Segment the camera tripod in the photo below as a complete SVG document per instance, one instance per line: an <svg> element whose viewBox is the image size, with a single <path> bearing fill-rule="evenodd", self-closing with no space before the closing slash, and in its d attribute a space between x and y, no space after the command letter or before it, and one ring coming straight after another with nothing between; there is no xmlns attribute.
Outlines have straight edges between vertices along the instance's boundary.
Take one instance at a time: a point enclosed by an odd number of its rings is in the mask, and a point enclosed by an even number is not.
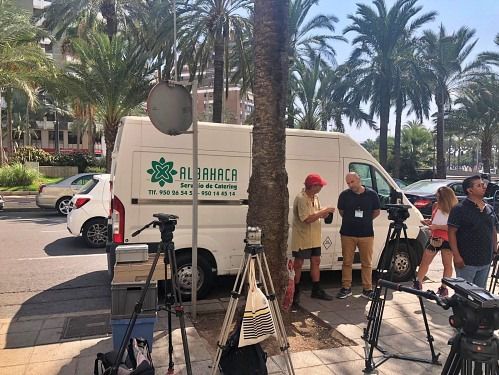
<svg viewBox="0 0 499 375"><path fill-rule="evenodd" d="M165 306L158 307L159 310L166 310L168 317L168 341L169 347L168 351L169 359L167 374L174 374L172 329L172 308L179 320L184 353L186 370L188 375L192 375L192 372L186 332L185 328L184 309L181 303L181 293L178 285L176 260L173 236L178 217L174 215L162 214L161 213L152 215L159 220L154 220L132 234L133 238L150 226L159 227L161 238L157 251L140 297L135 306L128 325L115 361L110 373L112 375L117 375L120 362L122 358L138 316L143 311L143 304L154 273L161 254L164 254L165 272L165 283L168 278L168 265L170 266L171 284L171 293L169 293L165 287Z"/></svg>
<svg viewBox="0 0 499 375"><path fill-rule="evenodd" d="M495 292L499 282L499 254L495 254L494 257L492 265L492 272L490 278L490 282L488 290L490 292L495 294Z"/></svg>
<svg viewBox="0 0 499 375"><path fill-rule="evenodd" d="M379 281L376 286L373 298L367 318L368 322L362 337L366 341L365 354L365 367L364 372L370 373L376 368L391 358L434 364L441 364L438 360L440 354L436 354L434 348L433 343L434 339L431 334L426 314L424 303L421 296L418 297L425 326L427 340L429 344L431 353L431 359L427 359L399 354L391 354L385 348L380 347L378 343L383 315L388 292L387 286L382 294L384 279L391 281L393 278L393 270L396 252L399 248L401 241L402 231L404 242L410 258L412 280L416 280L416 269L417 260L415 255L410 249L407 233L407 227L403 219L395 217L390 224L383 250L375 273ZM375 348L379 350L383 356L376 364L373 358Z"/></svg>
<svg viewBox="0 0 499 375"><path fill-rule="evenodd" d="M251 260L255 258L258 271L263 290L269 301L269 305L275 324L277 340L281 351L284 353L284 357L287 369L289 375L294 375L294 370L288 349L289 345L278 303L269 270L263 246L260 244L250 244L248 240L250 236L248 234L246 242L247 242L244 251L244 256L239 269L226 313L217 344L218 346L212 369L212 375L217 374L222 352L227 342L231 325L233 321L237 306L244 284Z"/></svg>

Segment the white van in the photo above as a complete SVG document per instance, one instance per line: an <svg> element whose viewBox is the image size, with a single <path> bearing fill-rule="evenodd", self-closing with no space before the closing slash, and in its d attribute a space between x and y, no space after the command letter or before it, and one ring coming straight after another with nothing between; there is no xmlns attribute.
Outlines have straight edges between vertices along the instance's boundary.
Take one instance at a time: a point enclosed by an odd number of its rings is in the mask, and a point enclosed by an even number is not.
<svg viewBox="0 0 499 375"><path fill-rule="evenodd" d="M119 244L147 243L152 246L159 241L159 230L151 227L134 238L131 234L151 221L155 213L176 214L179 218L174 237L181 288L187 295L190 291L191 271L192 177L192 135L167 136L158 131L147 117L125 117L119 128L112 157L111 179L112 183L112 227L113 245L108 247L108 264L111 271L114 260L114 247ZM198 292L201 298L208 291L216 275L234 274L238 270L243 253L248 197L247 191L251 168L252 126L199 123L199 196L198 265L200 286ZM329 181L319 195L322 205L336 205L340 192L346 188L344 175L354 169L361 176L363 184L377 191L383 204L388 203L390 193L399 188L382 166L362 147L347 135L339 133L286 129L286 164L290 202L290 210L295 195L303 188L306 175L315 171ZM339 233L342 218L336 213L332 224L322 224L322 270L340 270L343 263ZM415 251L420 256L424 247L417 241L422 217L418 210L411 206L410 217L406 221L411 250L403 244L399 248L394 269L398 280L409 277L410 263L409 251ZM375 242L374 267L377 263L384 244L390 223L386 209L375 221ZM355 267L360 269L360 259L356 253ZM403 203L410 204L404 196Z"/></svg>

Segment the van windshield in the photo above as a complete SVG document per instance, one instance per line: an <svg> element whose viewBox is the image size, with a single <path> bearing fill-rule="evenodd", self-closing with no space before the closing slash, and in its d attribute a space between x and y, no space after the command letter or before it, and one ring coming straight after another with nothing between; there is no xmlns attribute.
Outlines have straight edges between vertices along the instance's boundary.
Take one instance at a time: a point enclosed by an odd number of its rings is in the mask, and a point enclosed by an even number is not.
<svg viewBox="0 0 499 375"><path fill-rule="evenodd" d="M78 193L81 194L87 194L97 185L98 181L98 179L94 178L92 178L84 185L83 186Z"/></svg>

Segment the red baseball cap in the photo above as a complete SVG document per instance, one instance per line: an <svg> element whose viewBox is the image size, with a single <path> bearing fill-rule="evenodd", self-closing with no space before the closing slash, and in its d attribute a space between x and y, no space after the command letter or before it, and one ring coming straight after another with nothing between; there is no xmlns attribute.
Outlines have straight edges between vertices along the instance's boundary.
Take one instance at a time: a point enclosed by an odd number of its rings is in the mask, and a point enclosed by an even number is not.
<svg viewBox="0 0 499 375"><path fill-rule="evenodd" d="M327 185L327 181L322 178L319 174L313 173L307 176L305 180L305 185L307 188L312 186L317 185L323 186Z"/></svg>

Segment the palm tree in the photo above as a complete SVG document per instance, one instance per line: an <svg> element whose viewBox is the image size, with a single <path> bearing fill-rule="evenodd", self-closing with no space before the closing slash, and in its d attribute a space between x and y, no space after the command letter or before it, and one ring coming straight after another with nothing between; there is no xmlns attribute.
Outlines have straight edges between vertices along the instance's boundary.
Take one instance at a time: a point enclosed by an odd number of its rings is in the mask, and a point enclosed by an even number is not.
<svg viewBox="0 0 499 375"><path fill-rule="evenodd" d="M106 142L106 148L107 168L110 169L111 156L120 119L144 102L152 86L153 75L154 69L140 47L131 40L126 40L122 35L118 34L110 41L106 34L99 33L88 37L88 41L78 40L74 46L79 62L69 66L66 80L70 92L76 95L81 96L84 102L89 103L95 108L96 115L103 123Z"/></svg>
<svg viewBox="0 0 499 375"><path fill-rule="evenodd" d="M497 52L486 51L486 52L481 53L479 56L479 61L488 64L495 66L499 66L499 53ZM495 38L494 42L499 48L499 34L497 34Z"/></svg>
<svg viewBox="0 0 499 375"><path fill-rule="evenodd" d="M335 60L336 52L331 43L334 41L347 41L344 37L330 34L335 31L334 24L339 20L333 15L326 15L320 14L305 22L312 7L318 4L318 0L290 0L289 11L288 31L289 35L289 50L288 54L289 64L289 79L291 82L294 78L293 72L300 66L304 64L306 59L314 55L321 55L325 60L336 64ZM290 84L288 88L287 111L287 127L294 127L294 105L295 95L292 90L293 85Z"/></svg>
<svg viewBox="0 0 499 375"><path fill-rule="evenodd" d="M464 134L480 139L481 153L484 172L489 173L492 160L492 147L495 138L499 136L499 78L495 75L483 75L469 83L461 90L458 97L455 102L458 108L450 112L448 120L454 128L459 127Z"/></svg>
<svg viewBox="0 0 499 375"><path fill-rule="evenodd" d="M285 167L285 115L288 72L287 28L288 12L288 1L276 0L255 0L255 80L254 84L255 98L255 124L253 130L253 154L252 173L249 184L249 206L247 220L248 225L260 226L265 234L263 242L268 256L269 267L279 300L283 295L287 282L286 259L288 227L289 196L287 186L287 173Z"/></svg>
<svg viewBox="0 0 499 375"><path fill-rule="evenodd" d="M432 167L430 163L432 158L433 145L432 134L420 121L408 121L403 127L401 134L402 140L402 145L403 162L405 173L412 179L417 178L417 169Z"/></svg>
<svg viewBox="0 0 499 375"><path fill-rule="evenodd" d="M43 21L43 26L54 34L57 39L60 39L69 28L80 27L84 24L89 25L92 30L96 25L100 24L100 16L105 20L105 31L110 40L116 35L121 26L123 28L128 24L133 23L133 15L137 14L137 8L141 7L141 3L133 0L95 0L91 1L73 0L54 0L44 11L40 17Z"/></svg>
<svg viewBox="0 0 499 375"><path fill-rule="evenodd" d="M224 77L224 65L228 68L228 57L230 48L236 50L239 56L245 55L244 47L248 45L245 41L252 32L252 24L244 13L250 13L252 2L248 0L196 0L191 4L188 0L180 4L182 17L186 20L179 35L179 48L181 52L179 60L182 65L185 61L190 67L191 80L197 75L200 79L212 61L214 72L213 81L213 122L222 122L222 112Z"/></svg>
<svg viewBox="0 0 499 375"><path fill-rule="evenodd" d="M437 158L437 178L446 178L446 169L444 143L444 114L446 105L450 106L451 102L451 93L461 85L464 76L463 73L468 69L463 67L464 60L468 57L475 45L477 40L472 41L475 31L462 26L456 33L448 35L442 24L438 33L428 30L424 32L422 39L425 58L431 69L433 74L433 94L437 108L436 138Z"/></svg>
<svg viewBox="0 0 499 375"><path fill-rule="evenodd" d="M402 116L403 112L406 107L410 103L408 114L414 113L419 121L429 117L429 111L432 94L430 85L431 79L431 72L427 65L421 52L416 47L420 41L415 38L404 38L397 48L397 62L394 66L393 89L392 97L395 104L395 126L393 158L393 168L392 175L397 178L399 177L401 161L401 148Z"/></svg>
<svg viewBox="0 0 499 375"><path fill-rule="evenodd" d="M421 10L422 6L415 6L417 0L399 0L388 10L383 0L373 0L375 10L366 4L357 4L356 14L348 17L353 23L344 29L344 33L353 32L358 34L351 43L356 46L350 57L349 62L353 69L353 74L357 76L357 89L363 93L364 100L370 101L370 111L372 115L378 114L380 118L380 143L379 155L381 164L386 166L388 151L387 137L391 102L398 48L405 37L409 37L420 27L427 22L433 20L436 14L435 12L430 12L415 18Z"/></svg>
<svg viewBox="0 0 499 375"><path fill-rule="evenodd" d="M38 45L39 38L47 36L45 32L40 28L32 24L29 13L23 11L6 1L1 1L0 6L0 42L0 95L4 94L7 106L8 149L12 151L13 147L12 131L14 96L14 91L20 91L27 97L30 105L35 104L37 88L41 82L55 77L55 69L52 62ZM0 164L3 164L3 133L0 125Z"/></svg>

